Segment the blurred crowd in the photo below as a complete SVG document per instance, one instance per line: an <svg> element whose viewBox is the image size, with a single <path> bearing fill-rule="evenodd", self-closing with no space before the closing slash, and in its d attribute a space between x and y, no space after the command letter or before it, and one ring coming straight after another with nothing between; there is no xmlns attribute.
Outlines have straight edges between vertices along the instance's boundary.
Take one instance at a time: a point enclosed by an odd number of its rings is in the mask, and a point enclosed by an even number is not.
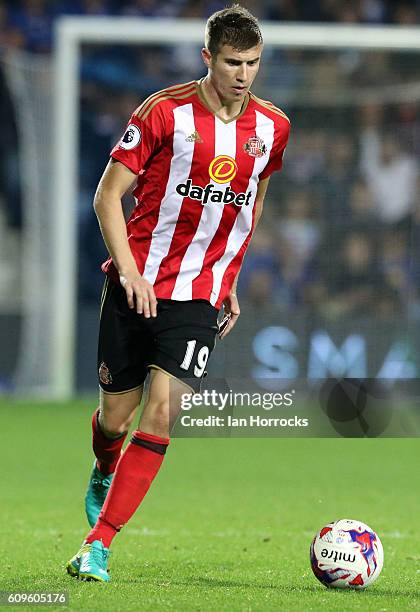
<svg viewBox="0 0 420 612"><path fill-rule="evenodd" d="M354 131L320 129L300 130L298 120L295 116L296 127L285 161L283 175L274 180L261 222L241 274L240 287L250 300L261 308L272 307L273 302L290 311L302 305L323 317L336 318L343 315L362 316L369 313L379 317L397 317L401 314L416 318L420 316L420 178L419 170L420 126L417 105L401 105L394 108L367 106L360 108L359 124L350 124Z"/></svg>
<svg viewBox="0 0 420 612"><path fill-rule="evenodd" d="M0 44L9 44L22 47L35 52L49 52L52 44L52 23L59 15L92 15L96 16L117 15L122 16L206 18L215 11L225 7L228 3L222 0L36 0L1 0L0 5ZM310 0L243 0L240 4L246 6L258 17L265 20L288 21L359 23L390 23L415 25L418 21L420 6L419 0Z"/></svg>
<svg viewBox="0 0 420 612"><path fill-rule="evenodd" d="M307 307L323 316L362 315L369 313L385 317L403 314L420 318L420 184L419 173L420 133L420 94L403 96L418 74L419 54L274 51L267 49L257 88L258 94L271 100L291 115L293 130L282 173L273 177L262 220L250 247L240 278L240 295L261 308L274 306L290 311L298 307ZM119 136L131 112L148 95L171 84L197 78L204 74L198 46L129 47L122 45L86 46L83 53L81 94L79 235L80 239L80 299L96 302L103 279L98 265L106 254L91 205L94 189L107 161L107 154ZM50 53L53 21L62 14L205 18L227 2L178 0L84 0L74 1L21 0L0 3L0 48L16 47L32 53ZM258 1L241 2L263 20L415 25L419 23L420 0L313 0L272 0ZM2 135L0 150L0 200L8 226L18 231L22 224L17 163L17 138L13 107L4 78L0 72L0 116ZM389 96L389 85L400 92L398 101Z"/></svg>

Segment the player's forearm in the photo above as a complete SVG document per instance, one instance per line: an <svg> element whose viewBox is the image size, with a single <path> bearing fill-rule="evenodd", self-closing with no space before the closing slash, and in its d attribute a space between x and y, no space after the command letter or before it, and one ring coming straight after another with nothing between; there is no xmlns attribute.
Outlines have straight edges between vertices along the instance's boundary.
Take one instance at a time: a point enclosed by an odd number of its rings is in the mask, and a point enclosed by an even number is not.
<svg viewBox="0 0 420 612"><path fill-rule="evenodd" d="M95 198L94 207L105 244L120 275L125 275L129 273L137 272L137 267L127 239L126 223L124 218L121 200L117 195L108 194L99 198Z"/></svg>

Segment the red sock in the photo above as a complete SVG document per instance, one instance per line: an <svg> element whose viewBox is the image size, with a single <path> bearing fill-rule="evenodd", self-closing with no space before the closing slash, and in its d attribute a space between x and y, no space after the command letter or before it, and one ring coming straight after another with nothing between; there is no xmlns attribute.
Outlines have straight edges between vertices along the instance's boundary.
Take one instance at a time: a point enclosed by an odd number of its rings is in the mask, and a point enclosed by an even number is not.
<svg viewBox="0 0 420 612"><path fill-rule="evenodd" d="M145 496L162 463L170 438L164 438L139 431L136 431L119 462L109 491L103 507L96 524L86 538L87 543L96 540L102 540L104 546L108 548L113 538L116 534L132 516Z"/></svg>
<svg viewBox="0 0 420 612"><path fill-rule="evenodd" d="M103 432L99 423L99 407L94 413L92 417L92 441L93 451L97 459L97 469L104 475L108 475L114 472L121 453L122 446L126 437L126 433L114 438L108 438Z"/></svg>

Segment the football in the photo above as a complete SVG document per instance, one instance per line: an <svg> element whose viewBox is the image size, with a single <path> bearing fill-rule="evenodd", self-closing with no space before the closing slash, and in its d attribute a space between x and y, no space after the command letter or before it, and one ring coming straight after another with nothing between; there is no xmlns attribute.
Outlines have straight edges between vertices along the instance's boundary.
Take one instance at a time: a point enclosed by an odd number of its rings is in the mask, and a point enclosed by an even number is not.
<svg viewBox="0 0 420 612"><path fill-rule="evenodd" d="M312 570L319 581L326 586L331 588L354 589L363 589L375 582L382 570L384 557L382 544L377 534L367 525L357 520L343 519L329 523L318 532L312 542L310 549L310 558Z"/></svg>

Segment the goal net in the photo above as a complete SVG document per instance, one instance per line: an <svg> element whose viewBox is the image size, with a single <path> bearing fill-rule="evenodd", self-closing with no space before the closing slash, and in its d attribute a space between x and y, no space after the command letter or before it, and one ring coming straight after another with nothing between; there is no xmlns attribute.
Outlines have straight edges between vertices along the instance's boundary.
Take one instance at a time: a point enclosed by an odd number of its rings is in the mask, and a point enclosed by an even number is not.
<svg viewBox="0 0 420 612"><path fill-rule="evenodd" d="M265 46L262 68L252 91L283 109L292 118L292 134L282 173L272 176L263 219L247 256L240 282L242 332L219 347L213 371L222 376L226 362L236 375L317 378L332 375L414 378L420 372L419 352L413 332L420 314L418 258L420 219L417 160L420 148L419 81L420 28L262 24ZM91 206L94 185L131 111L148 95L161 88L204 76L200 57L204 28L202 21L70 17L57 21L55 53L52 59L17 55L2 59L18 119L24 199L24 226L22 242L22 293L20 346L14 377L17 390L63 398L85 387L84 373L95 384L96 301L100 292L99 264L104 254Z"/></svg>
<svg viewBox="0 0 420 612"><path fill-rule="evenodd" d="M12 294L20 315L19 346L11 383L19 392L40 395L53 395L54 377L51 366L52 350L56 341L51 323L54 317L52 297L57 289L52 282L54 266L54 219L51 189L53 154L52 147L52 126L53 102L52 95L53 71L51 58L14 51L2 55L2 67L13 103L18 132L18 146L22 201L23 226L19 242L20 261L14 263L13 281L3 287L4 294ZM7 265L7 253L3 253L3 263ZM7 345L3 350L11 351Z"/></svg>

